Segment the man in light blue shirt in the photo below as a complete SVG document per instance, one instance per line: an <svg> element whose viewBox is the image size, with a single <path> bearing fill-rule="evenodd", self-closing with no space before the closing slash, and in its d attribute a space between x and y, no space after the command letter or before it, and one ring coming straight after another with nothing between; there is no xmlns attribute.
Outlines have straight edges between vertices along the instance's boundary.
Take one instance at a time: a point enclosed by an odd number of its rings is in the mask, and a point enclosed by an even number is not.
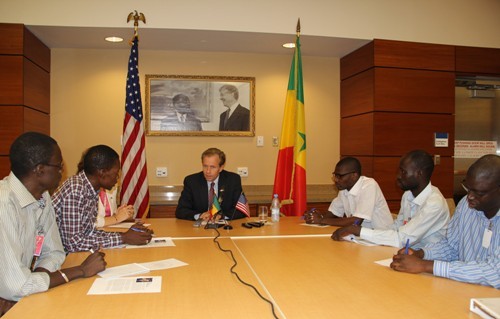
<svg viewBox="0 0 500 319"><path fill-rule="evenodd" d="M464 186L468 195L461 200L449 225L446 238L436 243L428 245L421 250L410 250L405 255L405 249L401 249L393 258L391 268L400 271L412 273L427 272L442 277L465 282L493 286L499 290L500 286L500 157L496 155L485 155L475 162L468 170Z"/></svg>

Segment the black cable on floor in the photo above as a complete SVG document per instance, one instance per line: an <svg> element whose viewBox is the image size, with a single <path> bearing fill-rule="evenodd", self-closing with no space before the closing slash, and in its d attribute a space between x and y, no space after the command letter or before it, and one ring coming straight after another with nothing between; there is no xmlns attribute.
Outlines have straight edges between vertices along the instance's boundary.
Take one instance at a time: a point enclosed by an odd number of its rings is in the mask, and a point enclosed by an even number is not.
<svg viewBox="0 0 500 319"><path fill-rule="evenodd" d="M243 284L247 286L252 288L257 294L259 297L271 305L272 315L273 313L274 318L279 319L275 312L274 305L271 301L266 298L260 293L256 287L248 283L241 279L237 272L234 271L234 269L238 264L234 256L232 251L227 249L223 249L217 239L220 237L220 233L217 228L214 230L218 233L217 234L213 240L217 245L220 250L224 252L229 253L232 259L234 264L233 265L230 269L230 272L235 275L238 280Z"/></svg>

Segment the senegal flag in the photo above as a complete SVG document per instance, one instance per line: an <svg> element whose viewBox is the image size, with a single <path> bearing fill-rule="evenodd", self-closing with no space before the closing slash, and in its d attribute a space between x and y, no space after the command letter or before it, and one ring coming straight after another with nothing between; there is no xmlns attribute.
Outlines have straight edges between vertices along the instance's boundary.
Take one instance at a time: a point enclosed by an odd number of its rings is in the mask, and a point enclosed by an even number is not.
<svg viewBox="0 0 500 319"><path fill-rule="evenodd" d="M306 209L306 141L303 86L301 57L299 35L300 21L297 28L296 45L289 78L279 149L274 184L274 193L278 195L281 201L283 213L288 216L295 216L302 215Z"/></svg>
<svg viewBox="0 0 500 319"><path fill-rule="evenodd" d="M210 210L210 213L212 217L216 214L221 211L221 207L219 202L217 196L214 196L212 206Z"/></svg>

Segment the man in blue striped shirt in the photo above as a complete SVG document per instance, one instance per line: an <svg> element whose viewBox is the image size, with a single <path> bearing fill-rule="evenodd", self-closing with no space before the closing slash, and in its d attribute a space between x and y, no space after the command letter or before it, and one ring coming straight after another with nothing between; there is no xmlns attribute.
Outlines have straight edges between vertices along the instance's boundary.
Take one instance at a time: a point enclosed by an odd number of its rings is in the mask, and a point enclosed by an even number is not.
<svg viewBox="0 0 500 319"><path fill-rule="evenodd" d="M405 249L401 249L393 258L391 268L400 271L411 273L427 272L442 277L465 282L493 286L499 290L500 286L500 157L496 155L484 155L469 168L464 185L468 195L461 200L449 225L446 238L436 243L428 245L421 250L410 250L405 255Z"/></svg>

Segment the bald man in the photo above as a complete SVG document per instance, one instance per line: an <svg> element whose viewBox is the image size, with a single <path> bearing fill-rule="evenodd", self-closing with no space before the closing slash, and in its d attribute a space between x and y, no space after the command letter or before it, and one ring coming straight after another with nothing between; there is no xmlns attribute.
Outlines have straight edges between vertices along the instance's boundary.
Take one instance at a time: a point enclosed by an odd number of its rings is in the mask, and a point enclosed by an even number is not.
<svg viewBox="0 0 500 319"><path fill-rule="evenodd" d="M431 244L420 250L409 250L407 255L403 248L393 258L391 266L394 270L412 273L418 273L425 272L459 281L491 286L500 289L500 157L496 155L485 155L479 159L469 168L463 185L468 193L459 203L449 225L446 237L437 243Z"/></svg>

